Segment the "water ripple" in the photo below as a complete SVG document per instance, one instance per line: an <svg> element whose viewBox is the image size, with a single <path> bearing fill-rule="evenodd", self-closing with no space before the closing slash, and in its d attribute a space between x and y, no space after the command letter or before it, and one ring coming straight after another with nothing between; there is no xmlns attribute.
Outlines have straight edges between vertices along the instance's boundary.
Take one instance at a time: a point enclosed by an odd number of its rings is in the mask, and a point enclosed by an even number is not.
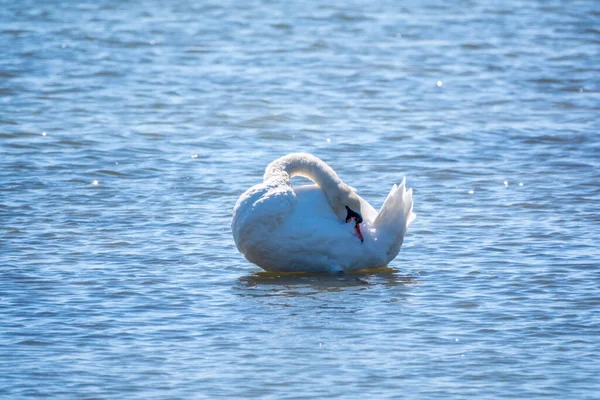
<svg viewBox="0 0 600 400"><path fill-rule="evenodd" d="M0 34L0 277L0 393L3 397L194 398L398 398L504 398L511 397L596 398L600 288L598 136L598 12L596 2L479 4L415 2L406 3L276 4L258 0L233 5L214 2L131 3L113 2L45 4L28 0L3 4ZM414 191L418 218L409 231L400 254L386 269L342 275L269 274L246 262L234 246L229 226L232 208L242 191L260 181L266 163L294 150L312 152L329 162L343 179L379 208L392 184L406 177Z"/></svg>

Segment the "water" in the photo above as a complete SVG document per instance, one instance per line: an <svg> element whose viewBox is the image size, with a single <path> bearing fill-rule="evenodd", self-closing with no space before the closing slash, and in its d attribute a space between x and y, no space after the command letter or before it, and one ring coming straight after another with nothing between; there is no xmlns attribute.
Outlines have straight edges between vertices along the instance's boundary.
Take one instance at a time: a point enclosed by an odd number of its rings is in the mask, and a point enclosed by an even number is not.
<svg viewBox="0 0 600 400"><path fill-rule="evenodd" d="M0 2L0 395L4 398L233 398L290 399L327 398L553 398L590 399L599 397L600 307L600 183L600 7L595 1L411 2L281 4L265 0L245 2L179 2ZM229 225L236 197L260 179L267 162L292 151L308 151L322 158L378 208L392 185L406 176L414 192L417 220L409 230L399 257L385 270L339 276L268 275L243 259L234 246Z"/></svg>

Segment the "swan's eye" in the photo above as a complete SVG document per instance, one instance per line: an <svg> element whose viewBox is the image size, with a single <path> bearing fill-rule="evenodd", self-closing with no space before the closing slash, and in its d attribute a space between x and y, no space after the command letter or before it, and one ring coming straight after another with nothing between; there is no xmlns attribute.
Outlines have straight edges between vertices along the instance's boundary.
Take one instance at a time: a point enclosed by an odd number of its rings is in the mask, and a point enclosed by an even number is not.
<svg viewBox="0 0 600 400"><path fill-rule="evenodd" d="M362 216L358 213L356 212L351 209L346 205L345 207L347 211L347 215L345 221L347 223L351 221L351 220L355 220L357 224L359 224L363 222Z"/></svg>

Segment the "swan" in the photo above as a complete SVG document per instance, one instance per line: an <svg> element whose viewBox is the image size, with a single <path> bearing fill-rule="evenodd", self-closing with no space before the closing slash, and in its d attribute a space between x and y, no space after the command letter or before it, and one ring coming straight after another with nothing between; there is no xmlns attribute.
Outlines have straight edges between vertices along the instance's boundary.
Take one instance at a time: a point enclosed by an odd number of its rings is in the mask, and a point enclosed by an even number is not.
<svg viewBox="0 0 600 400"><path fill-rule="evenodd" d="M252 187L240 196L234 208L231 226L235 244L246 259L267 271L290 272L339 272L384 267L397 256L407 230L416 216L413 212L412 189L405 190L405 177L399 186L394 184L379 212L340 179L333 169L316 156L306 153L292 153L275 160L266 167L262 182ZM292 188L291 178L295 176L304 176L316 184Z"/></svg>

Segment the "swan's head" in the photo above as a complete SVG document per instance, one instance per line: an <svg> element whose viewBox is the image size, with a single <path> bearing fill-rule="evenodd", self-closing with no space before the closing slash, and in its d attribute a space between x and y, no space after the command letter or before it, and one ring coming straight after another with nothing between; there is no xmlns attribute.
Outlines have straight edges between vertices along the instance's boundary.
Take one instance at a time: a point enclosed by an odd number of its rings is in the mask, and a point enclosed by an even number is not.
<svg viewBox="0 0 600 400"><path fill-rule="evenodd" d="M360 225L363 221L360 199L348 185L341 184L337 195L335 200L334 211L341 219L347 223L353 221L355 222L355 231L362 243L363 237L360 229Z"/></svg>

